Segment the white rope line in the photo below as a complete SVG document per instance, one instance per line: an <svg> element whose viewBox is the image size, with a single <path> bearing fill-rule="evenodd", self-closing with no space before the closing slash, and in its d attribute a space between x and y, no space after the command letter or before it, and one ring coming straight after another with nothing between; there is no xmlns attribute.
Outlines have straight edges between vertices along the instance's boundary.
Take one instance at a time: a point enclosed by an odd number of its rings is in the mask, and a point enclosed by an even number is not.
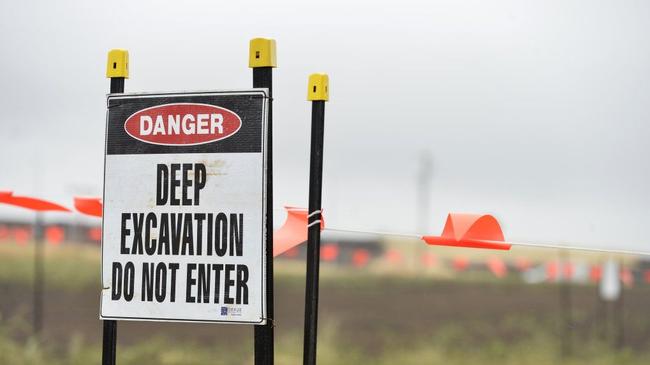
<svg viewBox="0 0 650 365"><path fill-rule="evenodd" d="M355 230L345 229L333 228L325 227L324 230L336 232L350 233L367 234L383 235L390 236L395 236L408 237L420 239L422 235L403 233L390 232L380 231L375 231Z"/></svg>
<svg viewBox="0 0 650 365"><path fill-rule="evenodd" d="M528 243L518 242L506 242L487 240L480 240L489 243L505 244L506 243L514 246L531 247L554 249L560 249L575 250L596 252L605 253L613 253L643 256L650 256L650 252L630 250L611 249L599 248L592 248L572 245ZM355 230L336 228L331 228L327 227L323 230L334 232L364 234L369 234L389 236L404 237L414 238L420 240L424 235L414 234L393 232L377 231Z"/></svg>
<svg viewBox="0 0 650 365"><path fill-rule="evenodd" d="M572 245L554 244L536 243L514 242L505 242L514 246L529 247L552 249L561 249L585 251L604 253L609 253L644 256L650 256L650 252L631 250L612 249L600 248L594 248ZM322 230L333 232L360 234L369 234L387 236L414 238L420 240L424 235L410 233L381 231L359 230L326 227ZM317 210L312 212L308 215L308 219L314 216L314 215L322 213L322 210ZM307 225L307 228L321 223L321 220L317 220ZM498 241L482 240L486 242L491 243L503 244L504 242ZM273 209L279 211L284 209Z"/></svg>
<svg viewBox="0 0 650 365"><path fill-rule="evenodd" d="M646 256L650 256L650 252L639 251L631 250L609 249L603 248L592 248L579 246L569 245L548 244L544 244L516 242L507 242L514 246L531 247L545 248L554 249L561 249L576 250L596 252L605 253L613 253L633 255ZM488 242L496 242L494 241L485 241Z"/></svg>

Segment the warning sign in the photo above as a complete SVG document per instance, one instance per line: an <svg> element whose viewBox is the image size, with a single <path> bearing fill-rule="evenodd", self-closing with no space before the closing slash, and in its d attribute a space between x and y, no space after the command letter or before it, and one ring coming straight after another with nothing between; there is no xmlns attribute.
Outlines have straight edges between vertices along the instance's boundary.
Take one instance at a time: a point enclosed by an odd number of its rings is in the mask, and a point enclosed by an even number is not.
<svg viewBox="0 0 650 365"><path fill-rule="evenodd" d="M105 166L102 256L102 292L100 316L104 319L219 322L265 324L265 200L266 123L268 111L268 97L265 88L246 91L169 94L117 94L108 96Z"/></svg>

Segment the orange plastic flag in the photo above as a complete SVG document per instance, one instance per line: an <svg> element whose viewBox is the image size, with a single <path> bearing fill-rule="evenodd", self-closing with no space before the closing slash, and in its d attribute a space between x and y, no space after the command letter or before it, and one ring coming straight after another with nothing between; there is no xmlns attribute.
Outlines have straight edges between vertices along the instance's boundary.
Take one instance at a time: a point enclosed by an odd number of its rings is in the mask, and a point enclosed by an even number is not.
<svg viewBox="0 0 650 365"><path fill-rule="evenodd" d="M334 243L329 243L331 244L326 244L321 247L321 258L325 261L335 261L337 258L339 254L339 249L338 245Z"/></svg>
<svg viewBox="0 0 650 365"><path fill-rule="evenodd" d="M0 241L2 241L8 238L9 238L10 233L9 229L5 226L4 225L0 225Z"/></svg>
<svg viewBox="0 0 650 365"><path fill-rule="evenodd" d="M600 282L600 281L602 277L602 267L599 265L592 265L590 269L590 273L589 275L592 282L596 283Z"/></svg>
<svg viewBox="0 0 650 365"><path fill-rule="evenodd" d="M390 249L385 253L385 257L388 262L389 263L393 265L400 265L403 261L403 257L401 253L398 250L394 249Z"/></svg>
<svg viewBox="0 0 650 365"><path fill-rule="evenodd" d="M547 281L557 281L559 278L560 271L559 264L555 261L551 261L546 263L546 269Z"/></svg>
<svg viewBox="0 0 650 365"><path fill-rule="evenodd" d="M287 219L282 227L275 231L273 235L273 256L275 257L298 245L307 240L308 211L304 208L291 207L285 206L287 213ZM324 219L321 214L321 222L320 227L322 232L325 226L324 223Z"/></svg>
<svg viewBox="0 0 650 365"><path fill-rule="evenodd" d="M13 237L17 244L21 246L22 246L26 245L27 241L31 239L32 235L32 230L29 228L18 227L13 229Z"/></svg>
<svg viewBox="0 0 650 365"><path fill-rule="evenodd" d="M634 277L630 269L628 268L622 268L620 273L620 277L623 284L627 287L632 287L634 284Z"/></svg>
<svg viewBox="0 0 650 365"><path fill-rule="evenodd" d="M470 263L469 259L463 256L455 256L452 261L452 265L453 269L457 272L461 272L466 270L469 267Z"/></svg>
<svg viewBox="0 0 650 365"><path fill-rule="evenodd" d="M20 207L36 211L57 211L68 212L71 211L67 208L58 204L50 202L45 200L23 196L16 196L12 194L14 193L3 191L5 192L0 192L0 203L3 203Z"/></svg>
<svg viewBox="0 0 650 365"><path fill-rule="evenodd" d="M89 228L87 232L87 237L92 241L101 241L102 237L102 234L101 227L91 227L93 228Z"/></svg>
<svg viewBox="0 0 650 365"><path fill-rule="evenodd" d="M518 271L523 272L524 272L530 269L533 265L531 261L527 258L523 257L519 257L515 259L515 266Z"/></svg>
<svg viewBox="0 0 650 365"><path fill-rule="evenodd" d="M46 228L45 233L46 241L50 244L56 246L62 243L65 239L65 231L62 227L58 226L51 226Z"/></svg>
<svg viewBox="0 0 650 365"><path fill-rule="evenodd" d="M354 250L352 257L352 261L353 265L357 268L361 268L367 265L370 259L370 254L368 250L363 248L359 248Z"/></svg>
<svg viewBox="0 0 650 365"><path fill-rule="evenodd" d="M98 217L102 217L102 205L101 198L92 198L74 197L74 203L75 209L81 213L91 216Z"/></svg>
<svg viewBox="0 0 650 365"><path fill-rule="evenodd" d="M496 257L492 256L493 257L488 258L486 263L489 270L498 278L502 278L506 276L508 272L507 266L506 265L503 261Z"/></svg>
<svg viewBox="0 0 650 365"><path fill-rule="evenodd" d="M296 258L299 256L300 252L298 249L298 247L293 247L281 254L286 258Z"/></svg>
<svg viewBox="0 0 650 365"><path fill-rule="evenodd" d="M422 263L425 267L429 268L433 267L437 265L437 256L434 254L430 252L426 252L422 254L421 259Z"/></svg>
<svg viewBox="0 0 650 365"><path fill-rule="evenodd" d="M504 237L498 222L493 216L489 215L462 214L454 213L450 213L448 217L441 236L423 236L422 239L427 243L431 245L437 245L459 247L480 248L502 250L510 250L511 244L504 242Z"/></svg>

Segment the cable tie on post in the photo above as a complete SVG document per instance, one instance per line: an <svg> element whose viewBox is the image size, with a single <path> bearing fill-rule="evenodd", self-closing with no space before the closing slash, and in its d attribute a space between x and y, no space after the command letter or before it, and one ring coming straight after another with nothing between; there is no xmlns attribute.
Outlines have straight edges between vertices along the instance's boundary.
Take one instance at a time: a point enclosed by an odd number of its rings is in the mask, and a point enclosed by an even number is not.
<svg viewBox="0 0 650 365"><path fill-rule="evenodd" d="M307 225L307 228L311 228L310 227L321 223L321 220L316 220L311 223Z"/></svg>

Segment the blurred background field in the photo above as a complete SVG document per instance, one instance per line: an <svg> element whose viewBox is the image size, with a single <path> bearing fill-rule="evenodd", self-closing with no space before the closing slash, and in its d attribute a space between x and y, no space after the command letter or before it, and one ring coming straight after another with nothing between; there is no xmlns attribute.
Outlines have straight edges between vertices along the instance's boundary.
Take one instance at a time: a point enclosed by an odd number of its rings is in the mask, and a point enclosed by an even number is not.
<svg viewBox="0 0 650 365"><path fill-rule="evenodd" d="M497 218L508 241L556 244L648 252L648 233L650 169L646 159L650 137L650 1L401 1L364 3L332 0L318 3L283 1L101 1L0 1L1 86L0 91L0 191L35 196L69 206L75 197L99 197L103 189L107 81L105 77L106 51L120 47L130 50L128 92L249 88L248 41L257 36L277 39L278 63L273 82L273 210L284 212L282 205L305 205L309 189L309 106L305 99L306 75L326 71L331 77L331 101L327 106L322 207L328 228L439 234L449 212L490 213ZM637 256L519 248L504 252L426 246L418 240L352 234L323 237L318 364L570 364L650 364L650 261ZM44 272L42 330L34 331L35 254L33 212L0 205L0 365L99 364L101 355L99 219L54 211L43 214ZM253 364L253 329L247 326L140 322L118 322L118 364ZM305 252L302 246L275 259L276 364L300 364L302 359ZM603 300L601 282L616 286L611 299Z"/></svg>
<svg viewBox="0 0 650 365"><path fill-rule="evenodd" d="M645 280L644 261L628 256L613 257L629 274L620 299L611 303L600 300L596 269L606 256L578 252L560 253L556 250L515 249L502 253L474 250L426 247L409 240L380 240L370 237L337 239L325 237L322 255L319 354L319 364L646 364L650 362L650 318L646 315L650 297L650 285ZM32 330L33 262L33 241L17 242L11 237L0 242L0 364L100 364L101 324L99 320L100 250L96 243L62 241L45 245L45 264L44 319L42 333L35 337ZM244 326L140 322L119 322L118 364L252 364L252 328ZM299 249L276 259L276 357L278 365L301 363L304 290L304 253ZM587 278L578 279L581 264L589 269ZM540 280L529 279L536 269Z"/></svg>

